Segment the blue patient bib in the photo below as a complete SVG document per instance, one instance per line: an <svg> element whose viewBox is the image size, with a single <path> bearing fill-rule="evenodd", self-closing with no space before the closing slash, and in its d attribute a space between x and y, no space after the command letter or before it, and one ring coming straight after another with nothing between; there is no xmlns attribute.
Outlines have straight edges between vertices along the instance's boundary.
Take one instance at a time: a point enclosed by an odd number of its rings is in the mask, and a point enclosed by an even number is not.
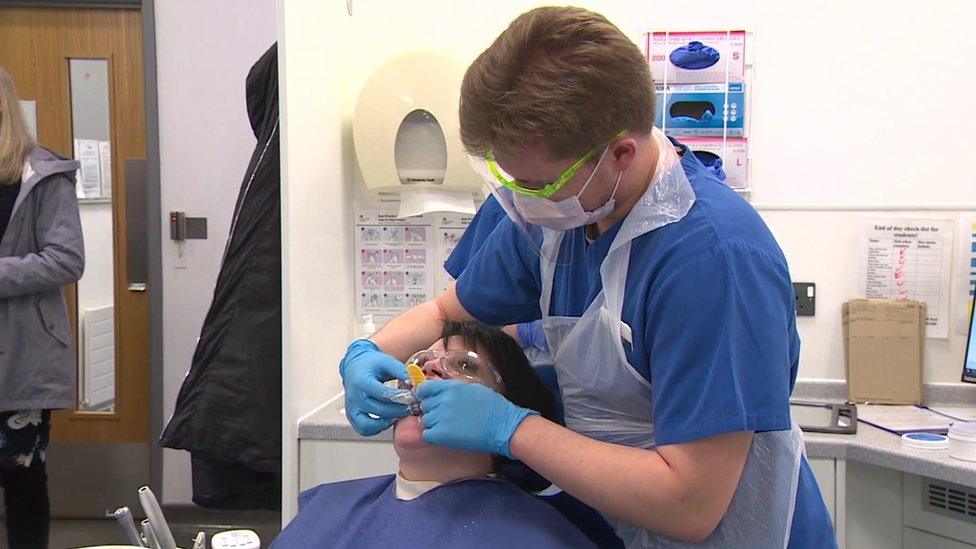
<svg viewBox="0 0 976 549"><path fill-rule="evenodd" d="M300 495L300 513L282 532L273 543L273 548L418 547L470 548L531 547L540 549L551 547L594 547L593 543L553 508L505 482L484 478L464 480L440 486L413 500L401 501L395 496L395 477L391 475L321 485Z"/></svg>

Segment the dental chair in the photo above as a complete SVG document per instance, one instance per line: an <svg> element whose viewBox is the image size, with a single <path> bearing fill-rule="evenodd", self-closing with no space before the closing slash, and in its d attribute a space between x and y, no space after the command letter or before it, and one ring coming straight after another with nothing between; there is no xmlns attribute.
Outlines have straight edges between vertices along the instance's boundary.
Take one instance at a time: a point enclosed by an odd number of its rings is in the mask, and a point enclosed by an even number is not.
<svg viewBox="0 0 976 549"><path fill-rule="evenodd" d="M107 514L107 518L115 518L128 540L129 545L114 545L92 546L79 549L136 549L141 548L164 549L179 549L156 497L148 486L144 486L138 490L140 502L147 518L141 522L141 530L136 527L134 518L128 507L121 507ZM212 537L210 545L211 549L260 549L261 545L259 537L253 530L231 530L217 533ZM192 541L191 549L207 549L206 536L201 530Z"/></svg>

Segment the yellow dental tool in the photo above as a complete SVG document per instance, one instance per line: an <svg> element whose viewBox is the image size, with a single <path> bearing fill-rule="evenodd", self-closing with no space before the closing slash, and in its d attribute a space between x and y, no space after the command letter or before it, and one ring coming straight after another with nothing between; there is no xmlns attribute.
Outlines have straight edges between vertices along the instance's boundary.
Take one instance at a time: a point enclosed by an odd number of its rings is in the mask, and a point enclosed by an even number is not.
<svg viewBox="0 0 976 549"><path fill-rule="evenodd" d="M426 381L426 377L421 367L416 364L410 364L406 366L407 372L413 388L415 389L419 387L419 385Z"/></svg>

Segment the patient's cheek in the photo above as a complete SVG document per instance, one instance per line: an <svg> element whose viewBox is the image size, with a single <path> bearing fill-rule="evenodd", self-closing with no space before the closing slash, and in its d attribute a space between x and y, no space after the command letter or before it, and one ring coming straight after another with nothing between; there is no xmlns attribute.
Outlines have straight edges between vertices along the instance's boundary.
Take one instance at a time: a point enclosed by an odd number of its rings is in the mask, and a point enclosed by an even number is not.
<svg viewBox="0 0 976 549"><path fill-rule="evenodd" d="M407 416L396 423L394 427L394 441L396 445L406 448L415 447L427 444L422 441L422 432L423 428L419 416Z"/></svg>

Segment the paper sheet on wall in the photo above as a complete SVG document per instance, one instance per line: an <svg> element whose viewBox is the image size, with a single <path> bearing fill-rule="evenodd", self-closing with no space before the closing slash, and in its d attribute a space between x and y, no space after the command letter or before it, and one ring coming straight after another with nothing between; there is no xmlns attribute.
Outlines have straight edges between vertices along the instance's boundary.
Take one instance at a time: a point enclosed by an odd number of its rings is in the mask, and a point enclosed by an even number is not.
<svg viewBox="0 0 976 549"><path fill-rule="evenodd" d="M397 314L431 299L451 282L443 267L444 262L472 216L460 214L429 214L402 219L397 217L398 203L358 209L356 217L355 242L356 264L356 309L357 319L367 314L373 314L376 325L381 325Z"/></svg>
<svg viewBox="0 0 976 549"><path fill-rule="evenodd" d="M101 176L100 181L100 196L103 198L111 198L112 194L112 179L110 142L106 141L99 141L98 144L100 171Z"/></svg>
<svg viewBox="0 0 976 549"><path fill-rule="evenodd" d="M36 101L32 100L20 100L19 102L27 128L28 132L36 142L38 138L37 129L37 116Z"/></svg>
<svg viewBox="0 0 976 549"><path fill-rule="evenodd" d="M99 156L99 141L95 140L79 139L75 140L76 146L76 157L79 161L81 165L79 172L79 182L83 198L101 198L101 164Z"/></svg>
<svg viewBox="0 0 976 549"><path fill-rule="evenodd" d="M976 217L966 216L959 221L958 255L955 261L957 269L953 286L953 324L955 333L961 335L968 335L970 318L976 292Z"/></svg>
<svg viewBox="0 0 976 549"><path fill-rule="evenodd" d="M861 242L860 289L866 298L924 301L927 305L926 322L926 336L930 338L948 338L949 285L954 227L954 221L934 219L865 219Z"/></svg>

